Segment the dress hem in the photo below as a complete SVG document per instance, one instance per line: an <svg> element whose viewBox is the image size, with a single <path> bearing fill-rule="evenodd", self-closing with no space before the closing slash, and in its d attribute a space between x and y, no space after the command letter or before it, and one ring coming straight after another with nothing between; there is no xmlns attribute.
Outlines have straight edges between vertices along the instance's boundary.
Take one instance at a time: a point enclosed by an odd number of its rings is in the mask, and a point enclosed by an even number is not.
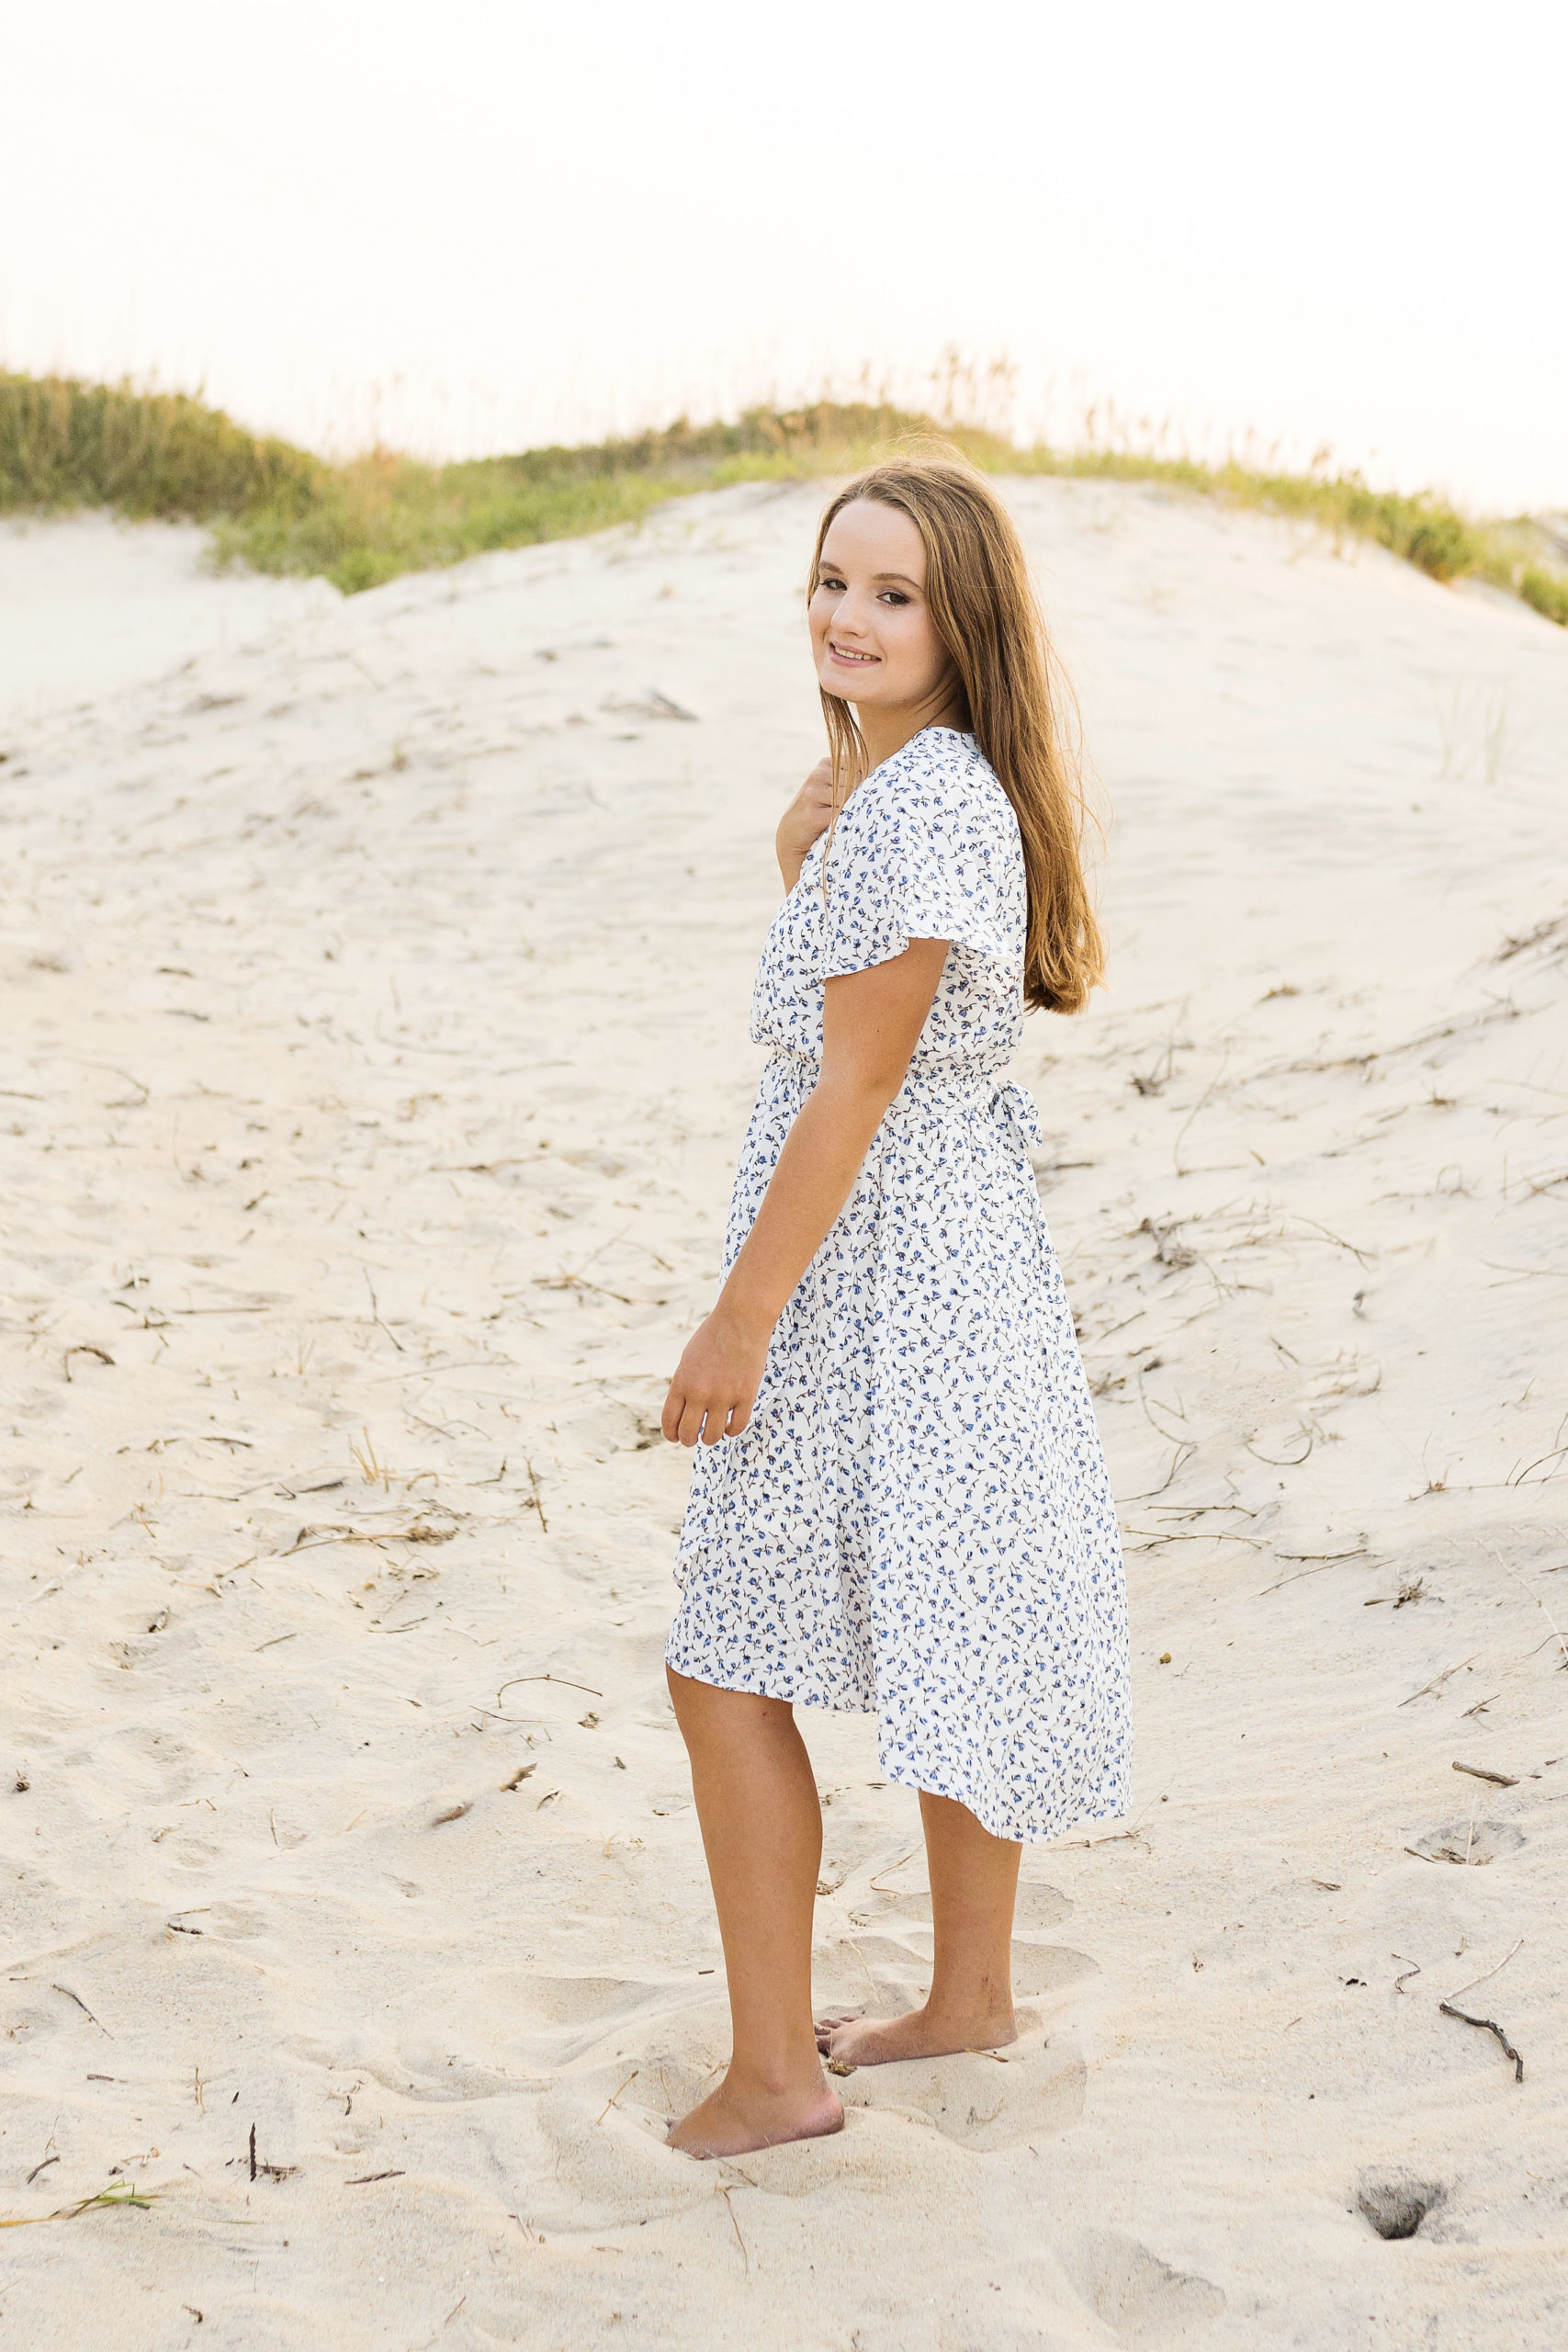
<svg viewBox="0 0 1568 2352"><path fill-rule="evenodd" d="M958 1787L935 1787L919 1779L911 1768L886 1753L879 1723L878 1765L889 1784L945 1798L964 1806L988 1834L1009 1843L1048 1844L1090 1824L1124 1818L1130 1809L1130 1794L1087 1802L1083 1808L1067 1807L1060 1819L1052 1816L1049 1826L1033 1820L1027 1826L997 1826L1002 1816L997 1809ZM874 1701L803 1696L799 1692L760 1689L752 1684L722 1680L714 1672L691 1673L672 1657L667 1645L664 1662L676 1673L714 1689L772 1699L784 1704L812 1706L832 1713L878 1714Z"/></svg>

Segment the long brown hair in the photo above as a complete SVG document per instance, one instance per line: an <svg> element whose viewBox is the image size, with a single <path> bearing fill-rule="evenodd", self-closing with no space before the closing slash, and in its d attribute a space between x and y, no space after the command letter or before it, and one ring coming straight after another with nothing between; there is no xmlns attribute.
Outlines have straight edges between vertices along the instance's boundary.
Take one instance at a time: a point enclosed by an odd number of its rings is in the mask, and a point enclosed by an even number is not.
<svg viewBox="0 0 1568 2352"><path fill-rule="evenodd" d="M1104 949L1083 869L1082 837L1086 812L1071 694L1046 634L1015 525L982 474L955 456L894 458L862 472L835 495L823 515L813 557L807 597L815 591L826 534L840 511L854 500L875 500L906 514L920 533L927 561L926 594L934 626L951 659L965 731L972 732L1011 803L1020 827L1029 897L1023 989L1028 1004L1068 1013L1080 1011L1103 975ZM843 779L864 775L866 747L847 700L821 690L832 760L835 808Z"/></svg>

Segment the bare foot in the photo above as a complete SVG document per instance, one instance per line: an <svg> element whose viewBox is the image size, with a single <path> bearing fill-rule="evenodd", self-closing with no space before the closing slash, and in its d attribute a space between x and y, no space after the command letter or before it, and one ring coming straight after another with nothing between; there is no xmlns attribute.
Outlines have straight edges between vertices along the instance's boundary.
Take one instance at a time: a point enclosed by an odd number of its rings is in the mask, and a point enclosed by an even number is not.
<svg viewBox="0 0 1568 2352"><path fill-rule="evenodd" d="M840 2098L819 2076L814 2091L809 2086L784 2094L770 2092L757 2086L737 2084L728 2076L717 2090L670 2127L666 2143L701 2159L733 2156L802 2139L830 2135L842 2130L845 2117Z"/></svg>
<svg viewBox="0 0 1568 2352"><path fill-rule="evenodd" d="M1006 2009L964 2018L938 2016L922 2007L886 2020L846 2016L819 2019L817 2029L818 2047L834 2068L846 2068L1000 2048L1018 2040L1017 2030L1010 2003Z"/></svg>

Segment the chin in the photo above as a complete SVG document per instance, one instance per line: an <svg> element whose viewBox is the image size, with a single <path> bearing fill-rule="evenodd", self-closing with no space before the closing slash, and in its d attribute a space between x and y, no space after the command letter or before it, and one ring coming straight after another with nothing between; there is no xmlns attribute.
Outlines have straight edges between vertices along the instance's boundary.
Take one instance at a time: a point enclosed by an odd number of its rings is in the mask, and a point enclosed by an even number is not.
<svg viewBox="0 0 1568 2352"><path fill-rule="evenodd" d="M851 702L876 702L887 698L884 690L886 684L885 673L880 670L868 673L851 668L845 669L827 660L818 668L818 681L827 691Z"/></svg>

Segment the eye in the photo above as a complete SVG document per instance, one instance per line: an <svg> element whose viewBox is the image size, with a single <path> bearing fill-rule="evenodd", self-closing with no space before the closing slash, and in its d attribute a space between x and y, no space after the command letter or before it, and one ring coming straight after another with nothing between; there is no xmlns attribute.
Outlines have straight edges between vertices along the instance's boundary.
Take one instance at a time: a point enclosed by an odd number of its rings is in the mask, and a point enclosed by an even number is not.
<svg viewBox="0 0 1568 2352"><path fill-rule="evenodd" d="M819 577L818 584L819 589L826 589L838 593L843 593L846 584L839 575L825 571Z"/></svg>
<svg viewBox="0 0 1568 2352"><path fill-rule="evenodd" d="M880 600L898 607L908 604L910 600L907 594L895 589L890 589L884 592Z"/></svg>

